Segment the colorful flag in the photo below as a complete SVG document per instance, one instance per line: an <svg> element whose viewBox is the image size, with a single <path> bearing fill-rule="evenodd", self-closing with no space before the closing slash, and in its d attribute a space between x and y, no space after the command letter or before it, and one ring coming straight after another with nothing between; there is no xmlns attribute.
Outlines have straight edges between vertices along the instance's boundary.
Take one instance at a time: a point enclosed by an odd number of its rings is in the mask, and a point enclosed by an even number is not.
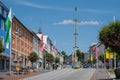
<svg viewBox="0 0 120 80"><path fill-rule="evenodd" d="M55 47L53 44L51 47L51 51L54 51Z"/></svg>
<svg viewBox="0 0 120 80"><path fill-rule="evenodd" d="M113 55L114 56L113 52L111 52L108 50L106 50L106 59L113 59Z"/></svg>
<svg viewBox="0 0 120 80"><path fill-rule="evenodd" d="M93 61L93 55L91 55L90 58L91 61Z"/></svg>
<svg viewBox="0 0 120 80"><path fill-rule="evenodd" d="M44 44L43 39L44 41L44 35L42 33L41 37L40 48L40 49L43 53L44 48Z"/></svg>
<svg viewBox="0 0 120 80"><path fill-rule="evenodd" d="M99 53L99 49L100 48L96 47L96 57L98 57Z"/></svg>
<svg viewBox="0 0 120 80"><path fill-rule="evenodd" d="M11 41L11 33L12 21L12 9L10 9L9 12L8 16L5 23L6 27L7 34L6 35L6 41L5 39L6 43L6 48L9 48L9 44Z"/></svg>

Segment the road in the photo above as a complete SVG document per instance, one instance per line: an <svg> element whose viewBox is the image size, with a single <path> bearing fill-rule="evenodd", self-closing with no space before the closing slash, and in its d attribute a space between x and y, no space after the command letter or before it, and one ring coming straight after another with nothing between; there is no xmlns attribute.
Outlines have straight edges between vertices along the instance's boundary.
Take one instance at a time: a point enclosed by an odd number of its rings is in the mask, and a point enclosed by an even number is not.
<svg viewBox="0 0 120 80"><path fill-rule="evenodd" d="M57 70L45 73L35 76L23 79L21 80L90 80L90 79L92 76L95 70L96 69L78 69L64 68L66 69Z"/></svg>

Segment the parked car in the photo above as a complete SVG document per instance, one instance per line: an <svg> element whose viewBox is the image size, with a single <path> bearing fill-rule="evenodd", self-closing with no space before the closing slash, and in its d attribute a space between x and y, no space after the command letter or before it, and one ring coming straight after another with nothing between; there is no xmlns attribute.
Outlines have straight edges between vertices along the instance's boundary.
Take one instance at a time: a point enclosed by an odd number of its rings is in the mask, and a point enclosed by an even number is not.
<svg viewBox="0 0 120 80"><path fill-rule="evenodd" d="M83 68L88 68L88 64L83 64Z"/></svg>

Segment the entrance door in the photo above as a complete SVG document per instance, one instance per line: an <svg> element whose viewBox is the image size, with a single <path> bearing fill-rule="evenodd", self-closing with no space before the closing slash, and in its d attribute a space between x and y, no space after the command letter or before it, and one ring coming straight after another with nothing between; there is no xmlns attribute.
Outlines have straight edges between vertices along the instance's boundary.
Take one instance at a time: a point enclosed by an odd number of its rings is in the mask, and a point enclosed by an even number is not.
<svg viewBox="0 0 120 80"><path fill-rule="evenodd" d="M4 59L0 59L0 70L4 70Z"/></svg>

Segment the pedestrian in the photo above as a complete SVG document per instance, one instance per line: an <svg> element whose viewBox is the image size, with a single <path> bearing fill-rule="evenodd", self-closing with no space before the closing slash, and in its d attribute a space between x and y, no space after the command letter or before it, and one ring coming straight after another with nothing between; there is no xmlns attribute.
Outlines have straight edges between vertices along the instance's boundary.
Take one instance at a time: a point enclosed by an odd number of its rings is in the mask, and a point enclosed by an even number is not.
<svg viewBox="0 0 120 80"><path fill-rule="evenodd" d="M55 68L55 64L51 65L53 66L53 71Z"/></svg>
<svg viewBox="0 0 120 80"><path fill-rule="evenodd" d="M55 64L55 70L57 70L57 64Z"/></svg>

